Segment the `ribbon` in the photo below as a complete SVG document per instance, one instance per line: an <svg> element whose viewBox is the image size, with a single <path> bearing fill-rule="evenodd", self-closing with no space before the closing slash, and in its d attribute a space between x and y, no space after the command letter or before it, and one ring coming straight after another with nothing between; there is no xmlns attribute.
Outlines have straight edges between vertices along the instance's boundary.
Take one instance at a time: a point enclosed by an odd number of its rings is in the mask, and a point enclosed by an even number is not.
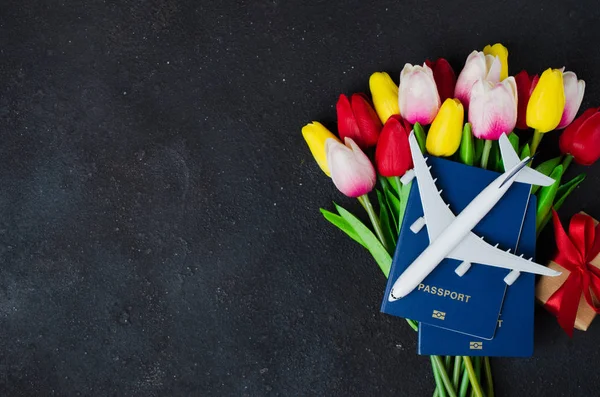
<svg viewBox="0 0 600 397"><path fill-rule="evenodd" d="M582 292L587 303L596 313L600 313L600 307L596 307L592 298L592 292L596 298L600 298L600 269L589 263L600 253L600 224L594 227L594 219L588 215L577 214L572 217L569 226L569 234L565 232L557 213L553 209L553 221L557 246L557 252L553 261L570 272L566 280L550 297L545 304L546 308L557 317L558 322L568 335L572 337L579 304Z"/></svg>

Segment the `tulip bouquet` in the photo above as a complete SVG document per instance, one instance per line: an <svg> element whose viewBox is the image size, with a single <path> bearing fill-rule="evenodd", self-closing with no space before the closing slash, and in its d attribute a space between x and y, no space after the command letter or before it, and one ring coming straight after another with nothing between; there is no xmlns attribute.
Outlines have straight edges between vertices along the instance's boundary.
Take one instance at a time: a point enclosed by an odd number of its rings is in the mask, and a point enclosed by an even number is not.
<svg viewBox="0 0 600 397"><path fill-rule="evenodd" d="M582 165L590 165L600 158L600 108L587 109L579 118L575 118L583 99L585 83L572 72L561 69L547 69L539 77L522 71L513 77L509 75L507 49L501 43L470 53L458 78L448 62L442 58L419 65L406 64L401 71L398 86L386 72L374 72L369 79L370 97L360 93L340 96L336 105L338 137L316 120L303 127L302 133L318 165L344 195L357 199L368 215L370 227L342 206L334 203L336 212L320 209L325 218L369 251L386 277L389 273L411 185L403 184L400 178L413 166L408 140L409 132L414 131L420 150L434 156L448 157L468 165L504 171L497 141L503 133L507 134L512 145L522 158L535 154L544 135L553 130L564 129L560 138L561 155L537 165L536 170L556 180L552 186L531 188L538 197L536 222L539 234L552 216L552 209L558 210L569 195L586 177L583 173L564 183L563 176L572 161ZM465 396L469 392L477 396L493 396L493 384L489 358L432 356L431 360L436 386L434 396ZM515 131L533 129L531 140L525 140L526 135ZM417 322L407 319L409 325L417 331ZM376 205L372 204L369 194L377 198Z"/></svg>

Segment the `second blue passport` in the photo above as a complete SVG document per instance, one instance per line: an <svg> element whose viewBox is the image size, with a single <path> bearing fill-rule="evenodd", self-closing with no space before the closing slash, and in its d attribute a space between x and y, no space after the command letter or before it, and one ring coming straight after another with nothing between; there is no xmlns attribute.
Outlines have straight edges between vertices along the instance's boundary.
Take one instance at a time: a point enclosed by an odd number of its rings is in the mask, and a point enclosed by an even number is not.
<svg viewBox="0 0 600 397"><path fill-rule="evenodd" d="M520 357L530 357L533 353L534 321L534 290L535 274L522 273L519 277L507 290L495 336L492 340L483 340L430 325L420 324L418 350L421 355L483 356ZM519 242L517 253L521 253L528 257L535 256L536 236L536 203L535 196L532 196L527 211L523 228Z"/></svg>

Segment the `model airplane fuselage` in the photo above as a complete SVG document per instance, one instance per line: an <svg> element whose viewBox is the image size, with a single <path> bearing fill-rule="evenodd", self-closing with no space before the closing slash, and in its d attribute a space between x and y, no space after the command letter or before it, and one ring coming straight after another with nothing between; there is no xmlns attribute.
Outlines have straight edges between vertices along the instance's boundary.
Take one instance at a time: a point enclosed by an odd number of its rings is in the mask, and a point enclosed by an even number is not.
<svg viewBox="0 0 600 397"><path fill-rule="evenodd" d="M460 276L464 275L474 263L510 269L511 271L503 280L510 285L517 279L521 271L552 276L561 274L548 268L502 250L485 242L471 231L498 202L505 194L515 181L545 186L554 182L552 179L528 167L530 157L520 161L505 134L500 139L500 146L506 171L485 188L461 213L455 216L443 201L430 174L426 161L420 151L415 136L411 133L409 140L424 214L424 218L420 218L409 227L417 234L425 224L427 228L430 244L399 277L391 289L389 300L394 301L405 296L415 289L446 257L462 261L455 271ZM410 173L404 177L405 181L413 177Z"/></svg>

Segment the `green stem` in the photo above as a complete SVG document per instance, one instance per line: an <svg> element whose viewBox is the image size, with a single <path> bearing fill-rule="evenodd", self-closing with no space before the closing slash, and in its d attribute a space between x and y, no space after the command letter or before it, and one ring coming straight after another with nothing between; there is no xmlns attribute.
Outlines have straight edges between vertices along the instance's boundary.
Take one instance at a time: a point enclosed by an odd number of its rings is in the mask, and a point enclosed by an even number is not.
<svg viewBox="0 0 600 397"><path fill-rule="evenodd" d="M492 146L493 141L491 140L485 140L484 145L483 152L482 150L481 164L481 168L486 169L487 169L488 162L490 153Z"/></svg>
<svg viewBox="0 0 600 397"><path fill-rule="evenodd" d="M484 357L484 369L486 377L487 392L486 395L488 397L494 397L493 379L492 377L491 366L489 357Z"/></svg>
<svg viewBox="0 0 600 397"><path fill-rule="evenodd" d="M451 397L457 397L456 393L450 380L443 362L440 356L431 356L433 361L434 361L438 368L439 377L440 376L448 394Z"/></svg>
<svg viewBox="0 0 600 397"><path fill-rule="evenodd" d="M452 365L451 356L445 356L444 364L447 372L448 372L449 375L452 370Z"/></svg>
<svg viewBox="0 0 600 397"><path fill-rule="evenodd" d="M399 176L396 176L392 177L393 181L397 184L396 185L398 191L398 195L401 196L402 182L401 184L400 178Z"/></svg>
<svg viewBox="0 0 600 397"><path fill-rule="evenodd" d="M410 319L406 319L406 320L409 325L414 331L418 331L418 322L415 321Z"/></svg>
<svg viewBox="0 0 600 397"><path fill-rule="evenodd" d="M437 396L442 397L446 397L446 394L444 385L439 372L439 368L438 368L434 359L434 356L430 356L431 363L434 376L434 379L436 383L436 391L434 392L434 396L437 391Z"/></svg>
<svg viewBox="0 0 600 397"><path fill-rule="evenodd" d="M477 397L482 397L484 396L482 391L478 379L477 381L477 376L470 357L466 356L462 356L465 363L465 367L468 373L468 376L472 387Z"/></svg>
<svg viewBox="0 0 600 397"><path fill-rule="evenodd" d="M462 375L460 391L459 396L462 397L466 397L467 395L469 384L470 386L468 374L466 367L464 367L464 360L463 362L463 375Z"/></svg>
<svg viewBox="0 0 600 397"><path fill-rule="evenodd" d="M364 211L368 211L367 207L362 199L362 196L357 198L362 207L366 210Z"/></svg>
<svg viewBox="0 0 600 397"><path fill-rule="evenodd" d="M379 219L373 207L367 193L365 195L358 197L359 202L363 205L370 219L376 234L381 243L388 252L390 252L386 242L380 223Z"/></svg>
<svg viewBox="0 0 600 397"><path fill-rule="evenodd" d="M567 154L561 163L563 167L563 175L565 171L566 172L567 169L570 165L574 158L574 156Z"/></svg>
<svg viewBox="0 0 600 397"><path fill-rule="evenodd" d="M482 384L481 379L481 357L474 357L473 362L474 360L474 367L477 379L480 385ZM475 397L475 393L474 388L471 392L471 397Z"/></svg>
<svg viewBox="0 0 600 397"><path fill-rule="evenodd" d="M456 390L458 390L460 377L460 372L462 364L462 357L460 356L456 356L455 359L453 371L453 385Z"/></svg>
<svg viewBox="0 0 600 397"><path fill-rule="evenodd" d="M542 139L544 134L539 132L536 128L536 130L534 130L534 133L532 141L530 148L530 156L533 156L536 152L539 145Z"/></svg>

